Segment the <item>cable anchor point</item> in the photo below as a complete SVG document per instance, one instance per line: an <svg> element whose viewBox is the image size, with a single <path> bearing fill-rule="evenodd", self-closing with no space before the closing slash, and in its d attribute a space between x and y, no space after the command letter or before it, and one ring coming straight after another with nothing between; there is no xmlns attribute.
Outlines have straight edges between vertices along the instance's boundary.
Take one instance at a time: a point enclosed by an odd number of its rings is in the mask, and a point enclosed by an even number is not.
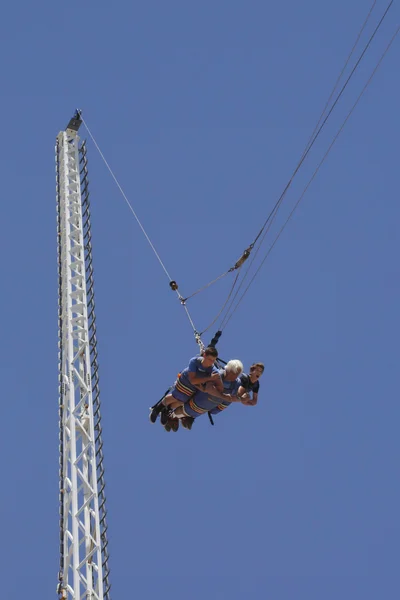
<svg viewBox="0 0 400 600"><path fill-rule="evenodd" d="M79 132L78 131L82 123L83 122L81 117L82 111L78 109L77 108L74 114L74 115L70 120L67 126L66 130L70 130L75 132Z"/></svg>
<svg viewBox="0 0 400 600"><path fill-rule="evenodd" d="M241 257L240 258L230 270L231 271L236 270L241 267L248 258L250 255L252 248L252 246L249 246L243 253Z"/></svg>

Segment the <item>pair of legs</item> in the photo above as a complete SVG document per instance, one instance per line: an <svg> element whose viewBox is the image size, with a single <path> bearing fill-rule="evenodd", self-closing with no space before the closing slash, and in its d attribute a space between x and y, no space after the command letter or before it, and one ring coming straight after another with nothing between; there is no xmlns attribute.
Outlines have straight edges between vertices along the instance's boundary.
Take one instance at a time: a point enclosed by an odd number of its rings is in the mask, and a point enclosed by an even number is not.
<svg viewBox="0 0 400 600"><path fill-rule="evenodd" d="M163 405L171 410L173 410L179 407L182 407L186 400L177 399L177 398L173 396L173 393L169 393L167 396L166 395L162 401Z"/></svg>
<svg viewBox="0 0 400 600"><path fill-rule="evenodd" d="M185 405L181 403L181 405L174 409L173 413L170 418L169 422L171 425L171 421L177 422L179 424L180 422L185 429L191 430L193 424L195 419L195 417L188 415L185 409ZM176 429L180 426L178 425Z"/></svg>
<svg viewBox="0 0 400 600"><path fill-rule="evenodd" d="M189 405L190 400L196 396L207 396L205 392L196 391L186 394L174 387L164 398L151 408L150 417L150 422L155 423L161 412L161 423L169 432L171 429L176 432L179 427L179 420L184 428L190 429L196 417L199 416L197 412L193 412Z"/></svg>
<svg viewBox="0 0 400 600"><path fill-rule="evenodd" d="M171 416L171 412L175 409L180 409L190 398L190 396L185 395L173 388L172 392L168 393L164 398L151 408L150 417L150 422L155 423L160 413L161 413L161 422L164 427L171 425L170 421L173 419L175 422L174 432L179 426L179 421Z"/></svg>
<svg viewBox="0 0 400 600"><path fill-rule="evenodd" d="M185 409L190 401L191 397L188 397L185 402L178 400L170 393L170 398L164 398L163 403L167 407L168 411L168 416L167 421L165 427L167 428L172 425L172 428L175 432L179 427L179 421L184 428L191 429L192 425L194 421L194 417L189 414ZM161 418L161 422L163 423L163 418Z"/></svg>
<svg viewBox="0 0 400 600"><path fill-rule="evenodd" d="M178 431L180 423L186 429L191 429L194 422L194 417L188 416L185 410L183 402L179 404L181 405L171 411L169 408L163 407L161 410L161 423L164 427L166 431Z"/></svg>

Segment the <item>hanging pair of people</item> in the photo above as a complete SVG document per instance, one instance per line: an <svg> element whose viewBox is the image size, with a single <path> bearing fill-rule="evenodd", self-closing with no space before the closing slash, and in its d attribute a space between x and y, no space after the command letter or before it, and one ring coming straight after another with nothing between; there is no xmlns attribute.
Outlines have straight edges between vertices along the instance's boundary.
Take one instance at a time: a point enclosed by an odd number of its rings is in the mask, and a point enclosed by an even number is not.
<svg viewBox="0 0 400 600"><path fill-rule="evenodd" d="M259 384L258 380L264 370L264 364L256 363L251 366L249 375L243 373L243 363L239 360L231 360L222 368L217 368L216 363L219 354L214 346L205 349L200 356L193 357L190 361L188 367L180 373L172 389L156 404L150 410L150 422L155 423L159 415L162 424L167 431L177 431L180 422L184 428L191 429L195 419L204 414L217 415L233 403L240 402L245 405L254 406L258 399Z"/></svg>

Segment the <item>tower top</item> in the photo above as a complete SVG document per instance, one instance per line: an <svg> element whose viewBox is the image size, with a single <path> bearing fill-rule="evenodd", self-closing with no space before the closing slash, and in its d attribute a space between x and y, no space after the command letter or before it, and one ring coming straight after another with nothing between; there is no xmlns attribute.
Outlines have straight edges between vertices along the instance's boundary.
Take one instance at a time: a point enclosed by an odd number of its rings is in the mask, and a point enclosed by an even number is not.
<svg viewBox="0 0 400 600"><path fill-rule="evenodd" d="M67 126L66 130L71 130L75 132L77 132L79 129L82 123L82 121L81 117L82 111L78 109L76 109L74 116L71 118Z"/></svg>

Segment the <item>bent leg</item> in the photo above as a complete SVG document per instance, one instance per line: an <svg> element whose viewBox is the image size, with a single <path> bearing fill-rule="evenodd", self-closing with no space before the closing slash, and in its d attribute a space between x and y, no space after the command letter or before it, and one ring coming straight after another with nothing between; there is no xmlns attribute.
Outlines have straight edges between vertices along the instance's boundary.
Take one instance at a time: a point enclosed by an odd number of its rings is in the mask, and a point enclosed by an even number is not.
<svg viewBox="0 0 400 600"><path fill-rule="evenodd" d="M163 400L163 402L164 406L172 410L183 405L185 401L175 398L172 394L168 394Z"/></svg>

